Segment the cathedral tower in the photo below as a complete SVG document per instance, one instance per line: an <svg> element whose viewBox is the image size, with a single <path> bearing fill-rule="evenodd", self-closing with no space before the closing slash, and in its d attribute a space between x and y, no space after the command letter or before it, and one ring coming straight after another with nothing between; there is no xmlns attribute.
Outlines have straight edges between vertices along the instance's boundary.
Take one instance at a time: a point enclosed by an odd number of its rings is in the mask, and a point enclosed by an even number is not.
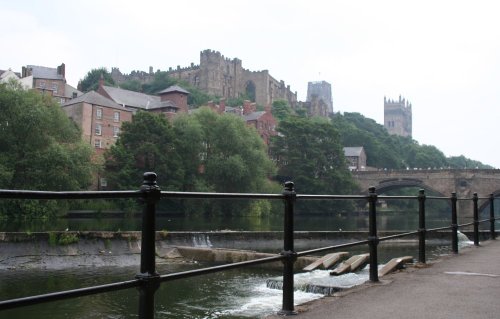
<svg viewBox="0 0 500 319"><path fill-rule="evenodd" d="M388 99L384 96L384 125L387 130L390 134L397 135L405 137L412 137L412 105L400 95L398 100L394 100Z"/></svg>

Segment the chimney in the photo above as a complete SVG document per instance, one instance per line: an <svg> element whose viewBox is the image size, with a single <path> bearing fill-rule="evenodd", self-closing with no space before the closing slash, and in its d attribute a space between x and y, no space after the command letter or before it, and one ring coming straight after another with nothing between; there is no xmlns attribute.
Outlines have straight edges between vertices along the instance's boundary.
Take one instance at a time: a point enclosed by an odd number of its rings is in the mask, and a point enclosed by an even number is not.
<svg viewBox="0 0 500 319"><path fill-rule="evenodd" d="M256 104L255 102L250 104L251 111L250 113L256 112Z"/></svg>
<svg viewBox="0 0 500 319"><path fill-rule="evenodd" d="M251 106L251 102L248 100L244 100L243 107L243 115L247 115L251 113L252 113Z"/></svg>
<svg viewBox="0 0 500 319"><path fill-rule="evenodd" d="M61 65L57 67L57 72L60 76L61 74L64 79L65 77L65 65L63 62Z"/></svg>
<svg viewBox="0 0 500 319"><path fill-rule="evenodd" d="M101 73L99 81L99 87L103 87L104 85L104 77L102 73Z"/></svg>
<svg viewBox="0 0 500 319"><path fill-rule="evenodd" d="M225 98L221 98L219 102L219 113L224 114L225 112L226 106L225 104L226 100Z"/></svg>

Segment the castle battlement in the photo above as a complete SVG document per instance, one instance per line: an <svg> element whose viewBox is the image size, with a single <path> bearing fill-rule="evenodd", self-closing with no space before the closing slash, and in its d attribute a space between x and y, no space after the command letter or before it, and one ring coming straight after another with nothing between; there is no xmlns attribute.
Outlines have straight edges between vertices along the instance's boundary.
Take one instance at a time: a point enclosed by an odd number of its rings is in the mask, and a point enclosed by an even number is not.
<svg viewBox="0 0 500 319"><path fill-rule="evenodd" d="M392 107L401 108L407 108L411 109L412 106L410 102L404 98L400 97L402 96L400 95L398 100L387 99L384 95L384 106L386 106L390 108Z"/></svg>
<svg viewBox="0 0 500 319"><path fill-rule="evenodd" d="M412 107L411 103L400 95L398 100L387 99L384 95L384 125L388 132L391 134L408 137L412 137Z"/></svg>
<svg viewBox="0 0 500 319"><path fill-rule="evenodd" d="M297 92L292 92L289 85L287 86L283 80L278 81L269 74L269 70L251 71L242 67L242 60L233 57L233 59L226 57L216 50L207 49L200 52L200 60L199 64L190 63L190 66L182 67L178 64L176 68L170 66L166 72L170 76L177 79L185 81L195 87L209 94L227 98L235 98L241 96L248 95L257 103L261 105L268 105L278 99L285 99L292 107L296 105L297 101ZM144 84L154 80L154 74L150 66L150 72L132 71L130 75L122 74L118 68L112 68L112 76L116 83L119 84L131 80L137 80Z"/></svg>
<svg viewBox="0 0 500 319"><path fill-rule="evenodd" d="M172 73L190 71L195 71L200 69L200 64L196 65L193 63L191 63L191 65L187 67L180 67L180 65L177 66L177 68L169 67L169 68L166 72L168 73Z"/></svg>

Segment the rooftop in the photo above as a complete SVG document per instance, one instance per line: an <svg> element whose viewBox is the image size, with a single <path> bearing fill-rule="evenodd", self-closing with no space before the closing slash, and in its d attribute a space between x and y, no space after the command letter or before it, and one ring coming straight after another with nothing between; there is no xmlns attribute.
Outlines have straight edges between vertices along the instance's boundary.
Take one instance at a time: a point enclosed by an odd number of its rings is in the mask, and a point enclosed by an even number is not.
<svg viewBox="0 0 500 319"><path fill-rule="evenodd" d="M94 91L91 91L84 94L65 103L61 106L64 107L80 103L85 103L118 109L126 111L132 111L126 108L103 96Z"/></svg>

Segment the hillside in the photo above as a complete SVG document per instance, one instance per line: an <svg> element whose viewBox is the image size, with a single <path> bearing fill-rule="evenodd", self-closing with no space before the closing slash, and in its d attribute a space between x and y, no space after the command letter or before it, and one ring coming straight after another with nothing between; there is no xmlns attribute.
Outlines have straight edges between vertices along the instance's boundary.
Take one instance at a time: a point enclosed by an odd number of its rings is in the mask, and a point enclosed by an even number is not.
<svg viewBox="0 0 500 319"><path fill-rule="evenodd" d="M408 137L402 137L389 134L383 125L376 123L373 119L367 118L358 113L346 113L341 114L337 112L333 117L333 124L340 133L341 141L344 146L363 146L367 155L367 166L378 168L396 169L417 168L454 168L458 169L469 168L473 168L492 169L492 166L462 156L454 157L446 157L442 151L432 145L419 144L419 142Z"/></svg>

